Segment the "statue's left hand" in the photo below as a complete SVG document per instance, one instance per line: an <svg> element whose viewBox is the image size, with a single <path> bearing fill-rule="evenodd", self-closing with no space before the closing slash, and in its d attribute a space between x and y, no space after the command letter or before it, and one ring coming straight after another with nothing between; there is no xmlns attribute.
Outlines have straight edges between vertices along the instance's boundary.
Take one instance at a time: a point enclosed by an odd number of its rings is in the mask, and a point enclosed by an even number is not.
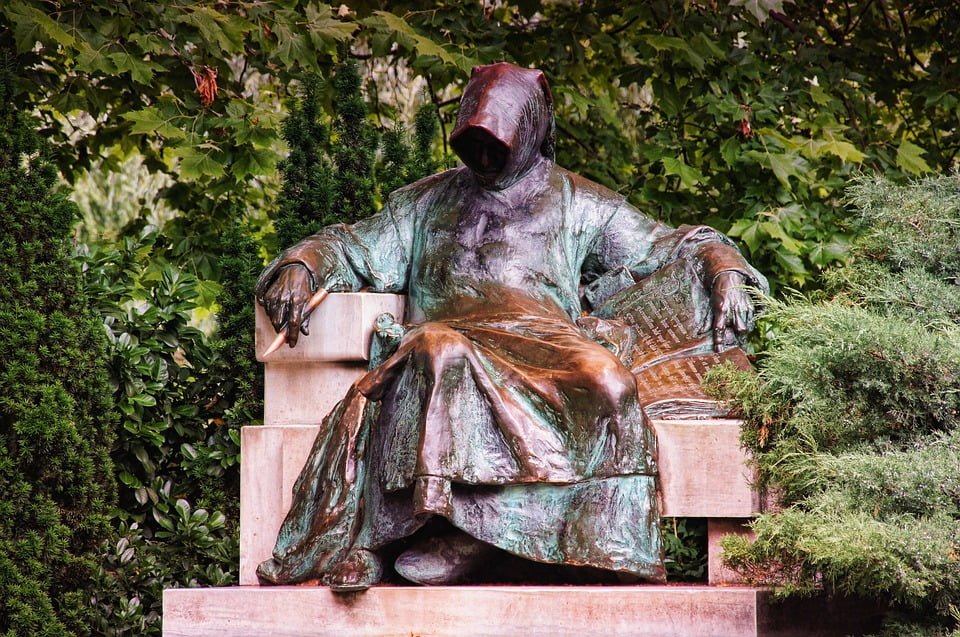
<svg viewBox="0 0 960 637"><path fill-rule="evenodd" d="M714 345L717 353L736 346L744 339L753 326L754 314L754 304L746 288L746 281L743 275L734 271L725 271L716 276L711 292L711 300L713 312Z"/></svg>

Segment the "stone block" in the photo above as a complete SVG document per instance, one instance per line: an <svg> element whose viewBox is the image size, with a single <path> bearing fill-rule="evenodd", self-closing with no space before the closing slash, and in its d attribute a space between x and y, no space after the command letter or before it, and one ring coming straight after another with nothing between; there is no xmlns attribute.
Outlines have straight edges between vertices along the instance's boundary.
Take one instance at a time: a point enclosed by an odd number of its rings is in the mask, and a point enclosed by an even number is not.
<svg viewBox="0 0 960 637"><path fill-rule="evenodd" d="M306 362L368 361L371 333L376 319L381 313L389 312L401 321L403 317L406 296L389 294L347 293L333 293L311 315L309 336L301 335L295 348L284 346L264 360L262 352L274 341L276 334L263 308L256 303L256 331L255 335L257 359L270 365Z"/></svg>
<svg viewBox="0 0 960 637"><path fill-rule="evenodd" d="M749 464L749 454L740 444L740 420L659 420L653 422L658 442L658 457L661 479L662 515L667 517L736 518L751 518L762 510L762 501L752 485L754 476Z"/></svg>
<svg viewBox="0 0 960 637"><path fill-rule="evenodd" d="M386 637L445 637L522 635L526 637L819 637L859 634L875 627L871 611L856 603L818 599L775 604L767 590L746 587L648 586L542 587L538 586L462 587L375 587L363 593L337 595L322 587L241 587L210 589L169 589L164 592L164 637L220 637L224 635L248 637Z"/></svg>
<svg viewBox="0 0 960 637"><path fill-rule="evenodd" d="M264 387L264 424L269 425L319 425L332 408L343 398L351 384L367 370L366 362L307 361L294 364L280 363L269 363L265 366Z"/></svg>

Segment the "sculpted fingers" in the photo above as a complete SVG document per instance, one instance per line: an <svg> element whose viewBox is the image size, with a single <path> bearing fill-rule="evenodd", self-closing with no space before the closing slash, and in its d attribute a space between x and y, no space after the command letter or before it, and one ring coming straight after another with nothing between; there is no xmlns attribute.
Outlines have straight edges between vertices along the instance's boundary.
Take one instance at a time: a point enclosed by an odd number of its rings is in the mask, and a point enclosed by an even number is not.
<svg viewBox="0 0 960 637"><path fill-rule="evenodd" d="M281 268L266 292L262 302L274 328L278 333L286 329L288 334L286 340L290 347L295 346L301 331L306 334L306 316L309 312L306 308L312 294L312 276L308 269L301 264L292 264Z"/></svg>
<svg viewBox="0 0 960 637"><path fill-rule="evenodd" d="M734 329L738 336L744 336L752 329L754 316L753 304L749 295L744 289L737 289L734 303L733 322Z"/></svg>
<svg viewBox="0 0 960 637"><path fill-rule="evenodd" d="M297 297L291 300L291 310L289 319L287 323L287 343L290 348L294 347L297 343L301 333L307 334L306 326L308 322L307 305L309 298L305 299Z"/></svg>
<svg viewBox="0 0 960 637"><path fill-rule="evenodd" d="M286 323L289 306L279 299L272 296L268 296L264 305L264 307L270 319L275 331L279 332L283 329Z"/></svg>
<svg viewBox="0 0 960 637"><path fill-rule="evenodd" d="M715 349L719 352L738 345L740 340L748 333L752 326L753 318L753 305L748 293L743 287L744 279L739 273L731 271L720 273L714 282L712 293L712 302L714 313L714 341Z"/></svg>
<svg viewBox="0 0 960 637"><path fill-rule="evenodd" d="M713 329L715 351L720 352L732 346L735 341L735 336L731 326L731 317L729 307L725 298L715 305Z"/></svg>

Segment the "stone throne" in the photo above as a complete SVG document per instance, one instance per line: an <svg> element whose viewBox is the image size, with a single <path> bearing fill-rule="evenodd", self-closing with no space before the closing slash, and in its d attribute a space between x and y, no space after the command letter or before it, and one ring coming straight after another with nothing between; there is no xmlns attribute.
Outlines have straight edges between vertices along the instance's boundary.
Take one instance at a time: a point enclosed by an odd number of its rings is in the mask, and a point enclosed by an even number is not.
<svg viewBox="0 0 960 637"><path fill-rule="evenodd" d="M846 605L825 604L822 599L776 604L767 590L739 584L736 574L722 567L719 540L728 533L747 533L747 524L765 505L753 486L749 458L739 443L739 421L728 419L687 419L679 415L653 420L659 448L662 516L707 518L708 530L708 583L704 585L375 587L363 593L338 595L318 586L259 586L255 571L258 564L270 555L277 532L292 498L292 488L326 412L339 400L352 382L366 370L374 325L381 312L403 315L404 297L386 294L347 293L331 295L313 318L330 328L316 331L293 349L283 348L265 361L265 424L245 427L242 433L240 586L226 588L170 589L164 592L164 636L377 635L644 635L659 637L698 635L840 635L854 633L860 617ZM258 305L256 350L261 354L276 335Z"/></svg>

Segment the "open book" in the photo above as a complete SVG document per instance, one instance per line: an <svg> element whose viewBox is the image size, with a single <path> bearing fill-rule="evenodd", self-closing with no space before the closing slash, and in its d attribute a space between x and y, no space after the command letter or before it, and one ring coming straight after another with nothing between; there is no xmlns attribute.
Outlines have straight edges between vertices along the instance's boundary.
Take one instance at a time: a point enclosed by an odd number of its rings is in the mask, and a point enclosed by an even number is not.
<svg viewBox="0 0 960 637"><path fill-rule="evenodd" d="M733 348L717 354L714 350L711 307L708 293L688 262L679 260L644 279L612 293L597 291L617 289L608 282L592 286L592 300L596 308L591 316L580 319L579 323L599 342L613 351L636 376L641 403L649 418L660 419L713 418L728 416L723 404L707 396L700 385L709 368L728 361L742 369L751 369L750 361L741 348ZM614 273L622 279L623 273Z"/></svg>

